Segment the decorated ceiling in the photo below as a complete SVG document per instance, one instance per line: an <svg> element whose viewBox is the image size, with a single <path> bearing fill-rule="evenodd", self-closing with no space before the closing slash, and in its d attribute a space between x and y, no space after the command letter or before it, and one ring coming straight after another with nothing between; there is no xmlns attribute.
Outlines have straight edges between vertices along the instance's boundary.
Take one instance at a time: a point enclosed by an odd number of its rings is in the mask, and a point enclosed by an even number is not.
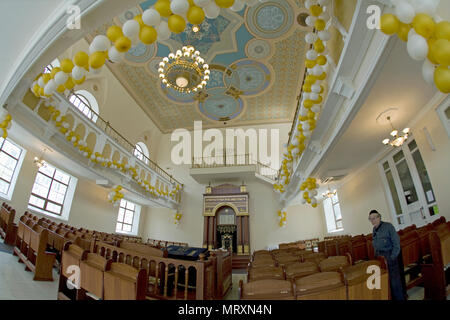
<svg viewBox="0 0 450 320"><path fill-rule="evenodd" d="M259 3L240 12L222 9L219 17L212 20L206 18L200 26L200 31L196 33L192 32L192 27L189 23L183 33L171 35L170 39L150 45L139 44L126 53L124 62L118 64L108 63L108 67L141 107L151 118L163 133L168 133L178 128L192 129L194 120L203 120L203 127L240 126L260 124L292 122L303 77L306 48L304 38L310 28L300 25L307 9L301 7L300 0L273 0ZM186 45L192 45L199 51L210 67L211 75L206 88L200 92L187 94L178 92L163 85L158 78L158 66L164 57ZM113 24L121 25L154 4L156 0L142 2L138 7L131 9L105 24L93 34L87 37L89 42L96 34L105 34L108 27Z"/></svg>

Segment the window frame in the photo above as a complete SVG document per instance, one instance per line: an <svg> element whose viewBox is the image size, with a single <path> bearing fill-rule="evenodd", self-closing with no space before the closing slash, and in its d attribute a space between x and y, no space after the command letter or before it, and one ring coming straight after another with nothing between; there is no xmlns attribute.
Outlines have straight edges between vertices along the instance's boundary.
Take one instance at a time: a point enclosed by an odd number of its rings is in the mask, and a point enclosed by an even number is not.
<svg viewBox="0 0 450 320"><path fill-rule="evenodd" d="M134 157L135 157L146 164L149 164L149 152L147 147L145 143L141 141L140 141L136 143L133 153Z"/></svg>
<svg viewBox="0 0 450 320"><path fill-rule="evenodd" d="M98 103L95 97L89 91L85 90L78 90L71 93L68 97L69 102L81 113L87 118L94 123L96 123L99 117L99 108ZM73 98L77 100L74 101L70 100ZM89 110L85 113L86 108ZM82 105L82 107L79 106Z"/></svg>
<svg viewBox="0 0 450 320"><path fill-rule="evenodd" d="M7 193L1 193L0 191L0 198L9 202L12 198L19 174L24 160L26 155L27 150L22 147L10 139L8 138L5 139L1 137L0 138L4 140L1 142L0 149L0 153L3 152L14 159L17 161L11 178L11 181L9 182L4 179L0 178L2 180L8 183L9 184L8 191ZM18 158L17 159L8 153L4 151L3 151L3 147L6 140L13 145L21 150L21 152Z"/></svg>
<svg viewBox="0 0 450 320"><path fill-rule="evenodd" d="M36 213L43 214L55 218L62 220L68 220L73 199L78 179L72 175L45 161L46 164L55 169L52 177L38 170L37 170L33 185L30 192L30 196L28 201L27 208L33 212L38 212ZM39 174L51 179L46 199L32 191L36 183L36 179L38 178ZM66 186L66 190L64 195L64 199L62 203L56 202L48 198L54 181L55 181ZM61 211L59 214L46 209L40 208L30 203L31 197L35 197L44 200L44 208L46 208L48 203L51 203L56 205L61 206ZM67 184L54 178L57 171L69 176L69 180Z"/></svg>
<svg viewBox="0 0 450 320"><path fill-rule="evenodd" d="M344 230L343 223L342 213L340 209L340 201L337 192L336 192L335 196L331 197L328 197L324 199L323 207L325 216L327 229L328 233L340 232ZM328 220L331 215L333 219L334 229L332 230L328 229L330 224ZM341 213L341 218L337 219L336 213L335 206L338 206ZM330 208L331 208L331 212L327 212L327 207L328 207L325 203L325 201L330 201L329 209ZM338 222L340 222L342 227L338 227ZM333 198L336 197L337 201L333 202Z"/></svg>
<svg viewBox="0 0 450 320"><path fill-rule="evenodd" d="M141 207L140 205L134 202L127 199L121 199L120 203L119 204L119 209L117 213L115 228L115 232L120 234L133 235L137 235L139 226ZM125 213L128 211L132 211L133 213L132 222L131 224L127 223L124 222L125 217ZM124 224L129 225L131 225L131 231L125 231L123 230L123 226ZM126 208L128 203L130 203L134 205L134 211L131 210ZM122 221L119 220L120 209L124 210ZM122 225L122 229L118 231L117 227L120 222ZM125 201L125 205L123 207L122 205L123 201Z"/></svg>

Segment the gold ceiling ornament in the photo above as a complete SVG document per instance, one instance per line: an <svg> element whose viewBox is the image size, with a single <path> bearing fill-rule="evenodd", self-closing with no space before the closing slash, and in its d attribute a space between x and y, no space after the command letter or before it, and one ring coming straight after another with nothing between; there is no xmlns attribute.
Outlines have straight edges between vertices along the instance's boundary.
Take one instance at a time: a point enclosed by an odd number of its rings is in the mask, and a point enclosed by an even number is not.
<svg viewBox="0 0 450 320"><path fill-rule="evenodd" d="M385 145L390 145L394 147L398 147L402 146L405 141L407 140L410 133L410 128L404 128L401 133L396 129L393 127L390 116L388 116L387 119L391 125L393 131L389 134L393 137L391 138L386 138L381 142Z"/></svg>
<svg viewBox="0 0 450 320"><path fill-rule="evenodd" d="M158 72L162 83L167 87L183 93L190 93L199 91L205 87L210 77L209 65L205 63L205 60L200 56L200 52L192 46L183 46L181 50L177 50L176 53L171 53L160 62Z"/></svg>

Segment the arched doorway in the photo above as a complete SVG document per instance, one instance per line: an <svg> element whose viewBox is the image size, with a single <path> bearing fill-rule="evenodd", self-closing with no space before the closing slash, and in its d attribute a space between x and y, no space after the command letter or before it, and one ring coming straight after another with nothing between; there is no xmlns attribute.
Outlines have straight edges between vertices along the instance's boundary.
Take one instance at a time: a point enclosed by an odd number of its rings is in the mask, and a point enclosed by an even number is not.
<svg viewBox="0 0 450 320"><path fill-rule="evenodd" d="M216 232L216 248L222 248L228 250L230 249L233 253L237 253L237 235L236 214L234 210L231 206L224 205L216 210L216 219L217 223Z"/></svg>

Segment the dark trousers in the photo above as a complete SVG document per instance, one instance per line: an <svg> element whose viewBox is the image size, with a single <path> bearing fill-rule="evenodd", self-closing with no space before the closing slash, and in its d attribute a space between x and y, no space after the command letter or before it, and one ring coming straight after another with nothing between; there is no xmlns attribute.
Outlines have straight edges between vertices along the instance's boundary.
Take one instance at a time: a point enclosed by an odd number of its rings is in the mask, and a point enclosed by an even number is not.
<svg viewBox="0 0 450 320"><path fill-rule="evenodd" d="M401 254L395 259L390 259L390 253L384 253L379 253L386 258L387 265L389 273L390 284L391 294L392 300L402 301L405 300L405 292L403 283L402 270L400 269L404 267L400 264L398 260L401 259Z"/></svg>

